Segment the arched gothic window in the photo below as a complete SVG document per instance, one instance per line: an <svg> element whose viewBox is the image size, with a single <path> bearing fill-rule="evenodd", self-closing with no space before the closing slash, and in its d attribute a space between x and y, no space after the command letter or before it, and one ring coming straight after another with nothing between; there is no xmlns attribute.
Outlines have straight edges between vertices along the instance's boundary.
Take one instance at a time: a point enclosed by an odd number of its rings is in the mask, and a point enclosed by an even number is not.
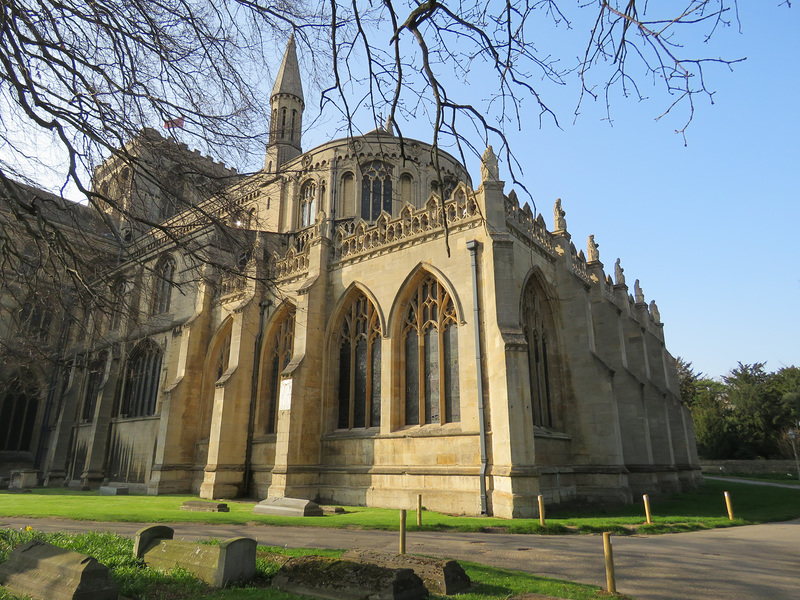
<svg viewBox="0 0 800 600"><path fill-rule="evenodd" d="M527 343L530 387L532 403L532 417L534 426L553 427L553 422L550 376L548 358L548 343L549 339L545 317L546 302L543 298L541 293L537 293L536 286L531 282L526 288L523 298L523 327Z"/></svg>
<svg viewBox="0 0 800 600"><path fill-rule="evenodd" d="M293 352L293 343L295 319L295 309L291 306L286 312L281 321L275 329L267 347L268 353L266 357L266 374L264 392L265 396L263 404L266 411L263 420L265 433L275 433L277 424L277 416L281 381L280 374L288 365L291 360Z"/></svg>
<svg viewBox="0 0 800 600"><path fill-rule="evenodd" d="M380 161L374 161L363 166L361 206L361 217L367 221L375 221L383 210L390 214L392 213L392 166Z"/></svg>
<svg viewBox="0 0 800 600"><path fill-rule="evenodd" d="M316 185L312 180L303 185L301 191L300 212L301 222L300 224L301 228L307 227L313 224L316 220Z"/></svg>
<svg viewBox="0 0 800 600"><path fill-rule="evenodd" d="M21 452L30 451L34 432L36 415L38 408L38 390L33 377L28 374L14 376L10 381L3 382L0 400L0 451Z"/></svg>
<svg viewBox="0 0 800 600"><path fill-rule="evenodd" d="M437 279L429 275L422 279L408 302L402 334L402 391L404 399L405 425L452 422L460 421L457 320L454 305L451 297Z"/></svg>
<svg viewBox="0 0 800 600"><path fill-rule="evenodd" d="M407 173L405 173L400 176L399 182L400 192L400 198L401 204L409 204L414 205L413 183L413 179L411 175Z"/></svg>
<svg viewBox="0 0 800 600"><path fill-rule="evenodd" d="M89 422L93 420L98 396L103 377L105 364L105 358L101 357L90 362L87 369L86 386L82 411L82 421Z"/></svg>
<svg viewBox="0 0 800 600"><path fill-rule="evenodd" d="M120 412L121 416L134 417L149 416L155 414L163 352L152 340L144 340L138 344L130 354L125 375L124 390Z"/></svg>
<svg viewBox="0 0 800 600"><path fill-rule="evenodd" d="M355 200L354 196L355 192L355 180L353 172L347 172L342 175L341 182L341 216L352 216L355 212Z"/></svg>
<svg viewBox="0 0 800 600"><path fill-rule="evenodd" d="M223 340L220 345L217 358L216 371L216 380L219 380L227 370L229 365L229 359L231 344L231 333L229 332Z"/></svg>
<svg viewBox="0 0 800 600"><path fill-rule="evenodd" d="M35 341L44 342L48 340L50 332L52 320L52 309L46 306L42 298L37 295L31 294L26 300L22 308L20 319L21 322L20 327L21 334L26 336Z"/></svg>
<svg viewBox="0 0 800 600"><path fill-rule="evenodd" d="M381 334L378 316L374 306L363 294L359 294L348 306L340 324L337 342L339 355L338 378L338 412L337 427L341 429L376 427L380 426L381 396Z"/></svg>
<svg viewBox="0 0 800 600"><path fill-rule="evenodd" d="M155 315L168 312L170 307L172 289L174 285L174 279L176 264L174 259L168 255L160 259L156 266L154 274L154 289L151 314Z"/></svg>
<svg viewBox="0 0 800 600"><path fill-rule="evenodd" d="M112 282L110 293L110 305L109 310L110 314L109 325L109 330L113 331L118 329L122 323L126 303L125 302L125 279L121 277Z"/></svg>

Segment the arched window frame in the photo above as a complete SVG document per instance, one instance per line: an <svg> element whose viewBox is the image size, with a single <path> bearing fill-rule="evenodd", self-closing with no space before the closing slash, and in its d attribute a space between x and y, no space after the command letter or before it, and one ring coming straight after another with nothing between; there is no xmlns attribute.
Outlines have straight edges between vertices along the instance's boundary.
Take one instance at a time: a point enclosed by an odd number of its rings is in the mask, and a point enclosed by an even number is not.
<svg viewBox="0 0 800 600"><path fill-rule="evenodd" d="M379 315L374 305L362 292L350 299L341 317L336 342L338 362L337 375L337 429L345 429L379 427L381 412L381 344L382 340Z"/></svg>
<svg viewBox="0 0 800 600"><path fill-rule="evenodd" d="M317 204L317 187L315 181L309 180L303 184L301 188L300 201L300 227L304 228L314 224L316 220Z"/></svg>
<svg viewBox="0 0 800 600"><path fill-rule="evenodd" d="M295 320L295 307L288 304L282 311L277 322L272 329L263 357L262 367L263 371L261 393L262 414L260 420L263 425L263 432L269 434L276 433L282 371L287 367L292 358L293 351Z"/></svg>
<svg viewBox="0 0 800 600"><path fill-rule="evenodd" d="M109 322L109 331L114 331L120 328L122 324L126 305L125 297L126 285L126 281L124 277L119 277L111 284L110 293L110 302L109 311L110 315Z"/></svg>
<svg viewBox="0 0 800 600"><path fill-rule="evenodd" d="M136 345L130 354L127 362L122 400L120 408L120 416L131 418L149 416L154 415L156 410L163 354L162 350L153 340L145 340Z"/></svg>
<svg viewBox="0 0 800 600"><path fill-rule="evenodd" d="M443 424L460 421L460 390L458 356L458 324L454 302L447 290L433 275L427 275L418 282L403 311L404 318L401 335L401 390L405 425Z"/></svg>
<svg viewBox="0 0 800 600"><path fill-rule="evenodd" d="M341 175L340 182L340 193L339 195L341 207L338 211L342 214L338 216L352 216L356 214L355 203L355 174L351 171L347 171Z"/></svg>
<svg viewBox="0 0 800 600"><path fill-rule="evenodd" d="M23 452L32 450L32 443L35 432L35 424L39 402L39 392L32 375L28 372L23 371L3 383L0 389L0 451Z"/></svg>
<svg viewBox="0 0 800 600"><path fill-rule="evenodd" d="M392 215L393 171L393 165L382 161L376 160L362 166L362 185L360 215L365 221L374 222L383 210Z"/></svg>
<svg viewBox="0 0 800 600"><path fill-rule="evenodd" d="M551 367L552 359L548 355L548 349L551 345L551 335L547 320L547 302L533 278L527 285L523 293L522 306L522 326L527 344L527 353L529 372L529 382L531 398L531 417L534 426L552 428L554 423Z"/></svg>
<svg viewBox="0 0 800 600"><path fill-rule="evenodd" d="M170 308L172 290L174 286L174 281L176 265L175 259L168 255L161 258L158 262L154 271L153 295L151 307L151 314L155 315L167 313Z"/></svg>

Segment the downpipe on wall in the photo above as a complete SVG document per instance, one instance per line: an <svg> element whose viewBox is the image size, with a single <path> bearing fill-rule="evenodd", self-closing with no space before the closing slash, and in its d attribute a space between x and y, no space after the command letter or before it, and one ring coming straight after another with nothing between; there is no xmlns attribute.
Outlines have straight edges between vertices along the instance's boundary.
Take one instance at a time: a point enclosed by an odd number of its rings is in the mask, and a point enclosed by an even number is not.
<svg viewBox="0 0 800 600"><path fill-rule="evenodd" d="M472 281L473 309L476 365L479 425L480 449L480 458L481 462L479 483L480 489L481 515L487 515L487 497L486 482L487 462L485 414L482 377L482 367L481 344L478 295L478 279L476 253L480 244L475 240L469 240L466 245L470 253Z"/></svg>

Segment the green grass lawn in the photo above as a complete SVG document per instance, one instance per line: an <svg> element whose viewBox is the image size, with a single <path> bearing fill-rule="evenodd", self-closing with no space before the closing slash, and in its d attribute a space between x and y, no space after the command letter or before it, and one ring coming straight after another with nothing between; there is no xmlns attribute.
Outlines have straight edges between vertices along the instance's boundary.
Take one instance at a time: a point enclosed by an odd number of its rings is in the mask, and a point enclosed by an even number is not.
<svg viewBox="0 0 800 600"><path fill-rule="evenodd" d="M7 530L0 530L0 562L4 561L13 548L33 538L38 538L59 546L92 556L109 568L112 579L119 585L121 595L136 600L253 600L257 599L278 600L302 600L302 597L273 590L269 586L280 565L274 559L275 553L292 556L311 554L338 557L342 550L289 549L259 546L256 561L256 578L247 584L222 590L214 589L197 580L184 570L176 569L168 573L148 568L132 555L133 541L111 533L88 533L71 535L62 533L47 534L31 530ZM515 596L534 593L575 600L599 600L609 597L599 587L544 578L529 574L470 563L461 563L473 583L469 592L457 595L460 600L503 600ZM0 600L15 600L15 597L0 588ZM431 595L433 600L445 600L445 596ZM625 596L615 596L624 600Z"/></svg>
<svg viewBox="0 0 800 600"><path fill-rule="evenodd" d="M547 508L547 527L542 529L537 518L508 520L496 518L455 516L424 510L422 528L416 528L414 511L409 511L408 522L409 530L448 530L469 532L501 527L512 533L533 533L554 534L611 531L617 534L675 532L800 518L800 495L797 490L709 480L701 489L693 492L650 498L654 525L644 525L644 511L641 500L631 505L612 508L589 506L573 509ZM352 527L385 530L398 530L398 510L347 506L347 514L303 518L257 515L252 512L255 502L229 501L230 513L209 513L180 511L180 505L187 500L197 500L194 496L173 495L157 496L101 496L96 492L78 492L61 488L40 488L29 494L0 493L0 516L27 517L53 517L88 520L141 522L145 523L196 522L227 524L249 524L316 526L342 528ZM732 523L727 517L723 495L724 489L731 492L736 519Z"/></svg>

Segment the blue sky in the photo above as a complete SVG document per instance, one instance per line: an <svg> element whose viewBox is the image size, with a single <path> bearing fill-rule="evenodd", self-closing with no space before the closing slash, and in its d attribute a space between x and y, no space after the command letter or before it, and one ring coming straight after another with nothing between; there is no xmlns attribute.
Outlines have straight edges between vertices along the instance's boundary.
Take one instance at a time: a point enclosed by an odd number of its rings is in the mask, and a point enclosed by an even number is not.
<svg viewBox="0 0 800 600"><path fill-rule="evenodd" d="M686 122L684 110L658 121L654 120L674 99L642 78L645 101L618 97L612 101L612 124L607 121L604 101L584 102L577 120L573 115L580 90L573 84L559 88L543 86L545 102L557 113L560 128L546 118L540 127L536 108L528 103L521 132L510 135L511 146L524 172L520 177L551 227L553 201L561 197L573 243L585 251L586 237L594 233L607 274L619 256L630 288L639 278L647 300L658 303L669 352L691 362L695 370L717 378L741 363L765 362L768 370L800 364L800 269L797 265L800 206L798 202L800 119L800 7L779 6L779 0L759 2L739 2L740 25L718 30L708 44L697 44L695 55L746 60L733 66L708 66L706 87L715 92L713 101L697 96L694 119L684 138L674 132ZM575 22L572 30L543 28L537 43L540 48L576 57L586 45L587 24ZM415 122L401 124L405 133L428 141L429 128L423 114ZM328 140L325 126L305 134L305 149ZM470 89L488 85L479 75L467 80ZM479 174L477 158L467 165L475 181ZM307 106L317 101L307 92ZM510 179L501 161L501 176ZM358 123L364 132L374 125Z"/></svg>
<svg viewBox="0 0 800 600"><path fill-rule="evenodd" d="M800 223L800 116L800 7L788 8L769 1L740 3L741 34L736 26L719 32L705 51L707 56L748 57L729 71L725 66L708 70L709 89L714 90L714 104L698 98L694 119L687 132L687 144L674 132L681 119L654 120L670 100L657 88L643 88L649 100L616 99L612 106L613 127L606 120L603 102L584 104L578 120L572 123L577 89L558 90L551 105L558 113L561 129L546 121L540 129L535 112L523 131L511 139L524 172L522 179L550 227L554 200L561 197L573 243L585 251L586 237L594 233L606 271L613 274L614 262L619 256L630 288L638 278L648 302L654 299L659 306L669 352L691 362L696 370L714 378L725 374L738 363L766 362L768 371L800 363L800 268L797 260ZM477 166L469 166L474 179L478 176Z"/></svg>

